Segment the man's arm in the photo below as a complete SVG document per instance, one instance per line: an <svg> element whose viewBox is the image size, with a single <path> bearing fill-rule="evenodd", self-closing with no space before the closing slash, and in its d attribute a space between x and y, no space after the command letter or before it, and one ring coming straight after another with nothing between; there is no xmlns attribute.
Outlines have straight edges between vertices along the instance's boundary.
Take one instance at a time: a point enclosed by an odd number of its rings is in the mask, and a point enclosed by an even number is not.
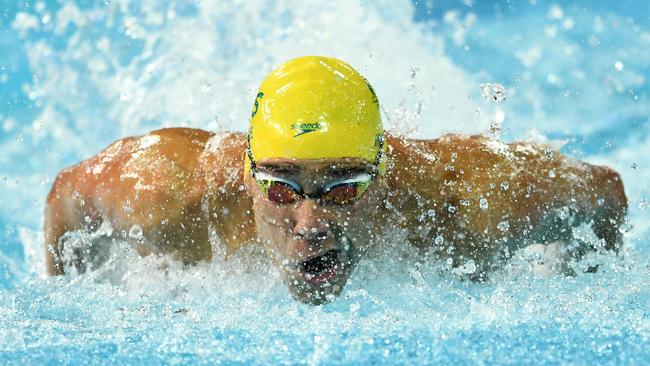
<svg viewBox="0 0 650 366"><path fill-rule="evenodd" d="M108 222L113 230L112 236L128 240L141 255L156 253L167 253L187 263L194 263L211 257L207 228L201 209L204 181L198 160L210 135L205 131L179 128L158 130L139 137L119 140L99 154L60 173L53 185L48 198L45 213L45 232L46 262L48 273L54 275L63 273L60 242L62 236L67 232L77 230L95 231L103 222ZM141 231L142 235L133 236L128 234Z"/></svg>
<svg viewBox="0 0 650 366"><path fill-rule="evenodd" d="M393 164L387 178L394 194L391 200L410 235L409 240L421 248L443 243L438 249L460 256L489 261L499 248L516 248L532 242L544 243L572 239L572 228L582 223L590 224L598 237L604 240L608 249L615 249L619 245L620 235L618 228L624 220L627 204L622 183L618 174L608 168L595 166L573 160L542 145L523 143L505 144L479 136L447 135L435 140L417 140L389 137L390 154ZM431 230L413 230L419 227Z"/></svg>

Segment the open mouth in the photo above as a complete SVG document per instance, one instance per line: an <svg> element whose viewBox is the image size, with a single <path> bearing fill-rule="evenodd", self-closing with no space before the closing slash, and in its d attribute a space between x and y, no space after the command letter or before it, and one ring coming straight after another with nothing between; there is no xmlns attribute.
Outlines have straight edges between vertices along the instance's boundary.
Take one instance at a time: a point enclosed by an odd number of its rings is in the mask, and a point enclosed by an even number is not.
<svg viewBox="0 0 650 366"><path fill-rule="evenodd" d="M336 275L336 271L341 268L339 258L342 251L334 249L324 253L324 254L311 258L302 262L298 266L300 272L309 283L316 285L322 285L331 279Z"/></svg>

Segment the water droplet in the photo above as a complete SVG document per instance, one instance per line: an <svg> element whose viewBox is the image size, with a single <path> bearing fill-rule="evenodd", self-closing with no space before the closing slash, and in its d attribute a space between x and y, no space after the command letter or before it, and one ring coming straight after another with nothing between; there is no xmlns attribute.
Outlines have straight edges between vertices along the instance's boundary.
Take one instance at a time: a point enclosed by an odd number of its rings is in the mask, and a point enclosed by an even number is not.
<svg viewBox="0 0 650 366"><path fill-rule="evenodd" d="M477 268L475 263L473 260L469 260L459 269L465 274L471 274L476 272Z"/></svg>
<svg viewBox="0 0 650 366"><path fill-rule="evenodd" d="M643 210L644 209L647 207L647 203L646 199L641 199L639 203L638 208Z"/></svg>
<svg viewBox="0 0 650 366"><path fill-rule="evenodd" d="M455 213L457 209L455 206L450 205L448 208L448 212L453 213Z"/></svg>
<svg viewBox="0 0 650 366"><path fill-rule="evenodd" d="M503 191L507 191L509 187L509 183L506 181L505 181L500 184L500 187Z"/></svg>
<svg viewBox="0 0 650 366"><path fill-rule="evenodd" d="M203 78L200 82L200 86L202 87L202 91L208 91L211 89L212 85L213 84L211 80L207 78Z"/></svg>
<svg viewBox="0 0 650 366"><path fill-rule="evenodd" d="M506 231L509 229L509 222L507 221L501 221L497 226L498 229L505 232Z"/></svg>
<svg viewBox="0 0 650 366"><path fill-rule="evenodd" d="M481 91L483 96L486 100L491 101L500 102L506 100L506 90L501 84L497 83L485 83L481 85Z"/></svg>
<svg viewBox="0 0 650 366"><path fill-rule="evenodd" d="M600 206L602 206L603 205L605 201L604 198L598 198L597 200L597 204Z"/></svg>
<svg viewBox="0 0 650 366"><path fill-rule="evenodd" d="M551 19L560 19L564 17L563 11L561 7L557 5L552 5L549 9L548 14L548 18Z"/></svg>
<svg viewBox="0 0 650 366"><path fill-rule="evenodd" d="M419 101L415 103L415 106L416 114L419 115L421 114L424 107L423 106L423 102L421 101Z"/></svg>
<svg viewBox="0 0 650 366"><path fill-rule="evenodd" d="M415 78L419 70L419 67L415 66L414 66L412 67L411 68L411 72L410 74L411 78Z"/></svg>
<svg viewBox="0 0 650 366"><path fill-rule="evenodd" d="M479 207L484 210L488 209L489 206L488 201L488 200L482 197L481 196L479 203Z"/></svg>
<svg viewBox="0 0 650 366"><path fill-rule="evenodd" d="M123 208L123 211L127 213L132 213L133 211L132 206L131 208L130 202L131 201L127 200L126 201L122 208Z"/></svg>
<svg viewBox="0 0 650 366"><path fill-rule="evenodd" d="M16 138L17 142L21 143L23 142L24 138L22 134L23 133L18 133L20 134L17 134Z"/></svg>
<svg viewBox="0 0 650 366"><path fill-rule="evenodd" d="M488 137L494 140L496 140L500 139L502 130L502 122L497 121L495 120L490 123L488 134Z"/></svg>
<svg viewBox="0 0 650 366"><path fill-rule="evenodd" d="M129 233L129 237L133 238L137 240L142 240L144 236L143 235L143 230L141 226L137 225L134 225L130 228Z"/></svg>
<svg viewBox="0 0 650 366"><path fill-rule="evenodd" d="M618 61L616 61L614 65L615 70L619 72L623 69L624 66L622 62Z"/></svg>
<svg viewBox="0 0 650 366"><path fill-rule="evenodd" d="M430 209L427 211L427 215L432 218L435 218L436 215L435 210L431 209Z"/></svg>
<svg viewBox="0 0 650 366"><path fill-rule="evenodd" d="M460 205L465 206L469 206L470 204L471 203L467 200L463 199L459 201Z"/></svg>
<svg viewBox="0 0 650 366"><path fill-rule="evenodd" d="M636 163L632 163L631 166L632 169L636 170L638 166Z"/></svg>
<svg viewBox="0 0 650 366"><path fill-rule="evenodd" d="M444 239L443 236L439 235L434 239L435 244L437 245L441 245L444 243Z"/></svg>
<svg viewBox="0 0 650 366"><path fill-rule="evenodd" d="M548 175L551 178L555 178L556 176L556 174L554 170L549 170Z"/></svg>

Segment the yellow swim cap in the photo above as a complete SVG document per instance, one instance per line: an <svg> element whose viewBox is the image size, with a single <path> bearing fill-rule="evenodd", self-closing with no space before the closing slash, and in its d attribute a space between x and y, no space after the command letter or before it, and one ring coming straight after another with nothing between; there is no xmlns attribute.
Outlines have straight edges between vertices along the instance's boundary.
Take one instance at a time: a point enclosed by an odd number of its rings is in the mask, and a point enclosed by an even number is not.
<svg viewBox="0 0 650 366"><path fill-rule="evenodd" d="M334 58L314 56L307 56L290 60L271 72L261 85L253 106L249 132L250 153L256 162L268 158L294 158L301 159L358 157L378 166L382 171L385 164L377 160L383 156L383 129L381 121L378 100L372 87L359 73L346 63ZM250 170L248 157L246 157L245 171Z"/></svg>

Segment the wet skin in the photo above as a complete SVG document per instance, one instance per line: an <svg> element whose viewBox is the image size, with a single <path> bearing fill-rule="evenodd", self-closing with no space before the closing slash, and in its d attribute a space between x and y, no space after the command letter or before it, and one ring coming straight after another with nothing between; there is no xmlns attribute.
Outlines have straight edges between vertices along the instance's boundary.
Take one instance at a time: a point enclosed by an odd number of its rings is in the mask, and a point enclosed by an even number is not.
<svg viewBox="0 0 650 366"><path fill-rule="evenodd" d="M121 139L101 153L61 172L57 177L48 196L45 214L45 245L47 271L52 275L63 274L61 253L65 246L64 233L77 230L95 230L105 221L113 228L112 236L128 240L141 255L168 255L189 265L212 258L211 231L231 254L244 245L258 241L262 243L294 297L306 303L319 304L336 297L343 289L355 266L370 246L380 245L384 233L390 229L406 233L407 243L441 258L452 258L454 267L473 260L477 268L469 277L479 280L509 257L513 250L531 244L556 243L572 239L572 228L584 223L590 225L603 243L590 249L618 250L621 240L620 228L628 205L619 175L611 169L579 162L539 144L513 143L508 145L479 136L446 135L435 140L415 140L388 135L388 171L376 179L359 201L346 205L323 205L318 200L307 198L288 204L277 204L264 197L252 177L243 173L245 139L242 133L213 134L202 130L175 128L154 131L144 136ZM298 183L309 196L333 180L343 179L370 168L362 159L341 158L308 160L270 159L257 162L260 171ZM143 234L136 238L128 234L136 224Z"/></svg>

